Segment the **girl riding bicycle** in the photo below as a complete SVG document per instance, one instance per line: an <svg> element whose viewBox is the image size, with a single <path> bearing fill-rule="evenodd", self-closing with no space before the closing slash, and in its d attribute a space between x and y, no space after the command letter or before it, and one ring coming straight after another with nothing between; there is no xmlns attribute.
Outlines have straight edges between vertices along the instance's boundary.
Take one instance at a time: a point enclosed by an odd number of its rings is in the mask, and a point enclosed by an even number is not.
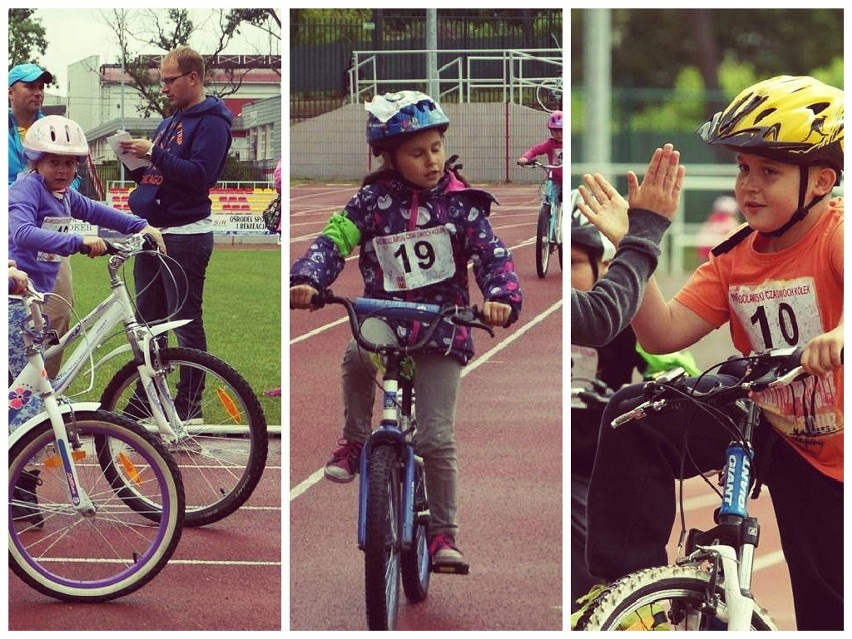
<svg viewBox="0 0 852 639"><path fill-rule="evenodd" d="M511 253L493 233L488 217L494 199L489 193L466 186L455 170L446 166L444 135L450 121L439 105L427 95L412 90L378 96L368 103L367 141L374 155L382 157L383 167L363 180L362 187L341 213L335 213L304 256L296 261L291 270L290 305L307 310L315 293L330 286L343 269L346 257L358 246L366 297L469 306L468 262L473 260L473 273L485 299L483 311L486 324L508 327L521 310L522 296ZM429 550L434 564L451 566L466 563L456 543L458 467L453 418L462 367L473 357L471 330L446 323L437 330L427 352L415 356L418 430L416 450L424 460L430 507ZM343 435L325 468L325 476L335 482L349 482L355 477L363 443L371 432L376 366L352 341L346 351L342 366L344 421ZM416 341L420 326L401 323L390 325L372 318L365 323L366 337L375 343L396 339Z"/></svg>
<svg viewBox="0 0 852 639"><path fill-rule="evenodd" d="M728 321L735 346L743 355L780 346L806 346L800 363L812 375L781 390L758 393L754 398L768 423L754 433L758 476L769 487L791 580L798 629L842 629L843 623L843 512L843 378L841 356L843 341L843 202L829 196L843 171L843 91L807 77L778 76L745 89L729 106L698 129L703 141L735 151L738 168L734 194L747 223L711 251L710 261L701 265L673 300L666 302L653 279L633 324L638 339L652 353L687 347ZM715 468L731 437L713 427L701 413L690 413L690 419L676 420L671 414L657 415L614 430L608 423L643 400L638 385L616 393L604 413L588 501L589 534L588 557L592 573L608 582L636 570L668 563L665 550L675 516L674 480ZM722 374L703 377L699 389L735 383L736 378ZM681 451L686 445L692 462L681 472Z"/></svg>
<svg viewBox="0 0 852 639"><path fill-rule="evenodd" d="M530 148L517 160L517 164L523 166L533 161L537 156L547 155L549 165L563 165L562 141L563 133L562 127L563 121L563 115L561 111L555 111L549 115L547 124L551 137L541 143ZM556 202L562 202L562 169L554 169L552 178Z"/></svg>
<svg viewBox="0 0 852 639"><path fill-rule="evenodd" d="M88 146L83 130L77 123L60 116L46 116L32 125L23 144L30 171L21 174L9 189L9 258L28 274L36 290L47 293L53 290L59 267L59 257L85 251L92 257L105 254L106 246L101 238L68 233L72 217L127 234L140 231L152 234L162 246L160 232L138 216L123 213L88 198L69 188L76 175L77 162L88 156ZM21 303L9 303L9 367L13 376L21 371L26 363L23 342L19 333L19 324L24 318L24 309ZM10 432L33 407L24 405L17 415L10 414Z"/></svg>

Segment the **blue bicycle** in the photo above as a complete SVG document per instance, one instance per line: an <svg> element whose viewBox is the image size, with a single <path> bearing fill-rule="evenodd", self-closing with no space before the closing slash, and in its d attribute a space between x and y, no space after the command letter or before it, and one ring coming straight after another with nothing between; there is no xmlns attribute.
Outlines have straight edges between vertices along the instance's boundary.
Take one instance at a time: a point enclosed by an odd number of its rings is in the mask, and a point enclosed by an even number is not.
<svg viewBox="0 0 852 639"><path fill-rule="evenodd" d="M747 499L752 486L754 454L752 436L762 411L748 398L751 392L784 386L806 374L800 365L802 351L800 347L773 350L741 359L746 371L736 384L701 392L684 383L686 373L679 367L646 384L647 401L613 421L612 427L620 427L654 412L676 410L678 406L690 405L715 416L720 424L732 433L733 438L725 454L726 467L722 474L721 506L716 513L714 527L706 531L692 529L686 534L684 555L673 565L640 570L625 576L602 589L577 621L576 630L778 630L766 611L754 600L750 590L754 557L759 538L758 520L747 513Z"/></svg>
<svg viewBox="0 0 852 639"><path fill-rule="evenodd" d="M546 278L551 255L556 251L561 270L563 261L562 230L562 201L560 192L554 180L553 175L554 170L562 168L558 165L546 165L536 160L524 166L538 167L545 171L546 176L541 186L541 203L537 219L536 242L536 271L539 278Z"/></svg>
<svg viewBox="0 0 852 639"><path fill-rule="evenodd" d="M364 298L349 299L335 296L328 290L314 297L314 305L338 304L346 309L353 338L364 351L378 354L383 359L382 393L382 418L379 426L365 443L361 453L357 542L365 558L365 599L369 630L394 630L397 624L400 580L407 600L413 603L423 601L427 596L433 567L428 551L429 508L425 482L423 460L415 453L414 436L416 429L414 383L414 368L410 356L423 349L444 319L457 325L484 329L493 336L493 330L481 321L476 308L449 307L401 301ZM414 345L376 344L369 341L362 334L361 323L371 317L420 321L424 328L422 337ZM467 565L453 572L466 573Z"/></svg>

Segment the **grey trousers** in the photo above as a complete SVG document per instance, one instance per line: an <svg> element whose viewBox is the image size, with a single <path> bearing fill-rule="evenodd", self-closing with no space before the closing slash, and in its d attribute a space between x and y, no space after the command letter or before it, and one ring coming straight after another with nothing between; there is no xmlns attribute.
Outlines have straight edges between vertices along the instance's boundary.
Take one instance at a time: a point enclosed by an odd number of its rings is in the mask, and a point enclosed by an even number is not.
<svg viewBox="0 0 852 639"><path fill-rule="evenodd" d="M426 483L430 509L430 534L447 533L455 537L458 530L457 516L458 492L458 462L454 428L454 420L462 366L455 358L434 352L415 354L415 382L417 429L415 440L416 453L424 459ZM352 340L345 351L341 368L344 415L343 437L349 441L364 442L371 433L376 391L376 367L368 353L364 351ZM393 343L397 338L387 324L375 318L368 318L361 328L367 340L377 344Z"/></svg>

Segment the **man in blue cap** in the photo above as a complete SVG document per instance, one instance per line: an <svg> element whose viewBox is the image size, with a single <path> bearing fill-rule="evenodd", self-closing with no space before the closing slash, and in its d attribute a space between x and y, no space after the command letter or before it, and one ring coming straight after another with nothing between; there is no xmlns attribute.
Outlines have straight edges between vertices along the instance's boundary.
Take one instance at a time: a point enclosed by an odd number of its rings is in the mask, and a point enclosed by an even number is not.
<svg viewBox="0 0 852 639"><path fill-rule="evenodd" d="M18 174L26 168L27 164L22 145L22 140L30 126L38 119L44 116L41 110L44 98L45 85L53 82L53 75L35 64L28 63L15 66L9 72L9 170L8 181L10 185L14 182Z"/></svg>
<svg viewBox="0 0 852 639"><path fill-rule="evenodd" d="M28 167L22 143L27 131L34 122L44 116L42 109L45 92L45 85L53 81L52 74L33 63L18 64L9 70L9 105L8 181L10 185L16 180L18 174ZM50 318L51 326L60 336L67 332L70 324L73 293L69 257L62 258L59 272L53 293L62 298L50 296L43 310ZM49 359L46 363L46 368L50 377L55 377L61 365L61 355ZM76 189L79 185L80 179L78 175L70 186Z"/></svg>

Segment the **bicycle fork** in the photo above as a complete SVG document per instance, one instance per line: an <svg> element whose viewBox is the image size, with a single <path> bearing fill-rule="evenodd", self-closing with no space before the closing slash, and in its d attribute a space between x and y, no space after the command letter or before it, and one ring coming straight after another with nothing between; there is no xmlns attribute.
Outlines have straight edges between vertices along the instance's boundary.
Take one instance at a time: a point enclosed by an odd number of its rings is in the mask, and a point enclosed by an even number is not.
<svg viewBox="0 0 852 639"><path fill-rule="evenodd" d="M367 497L369 493L369 483L370 479L369 464L373 450L378 446L384 445L393 447L402 460L402 477L399 510L400 550L407 550L412 546L414 535L415 468L417 461L412 447L399 427L399 405L398 401L399 381L394 374L386 374L383 381L382 419L378 429L374 431L365 443L361 453L359 465L359 499L357 539L359 549L364 550L366 542Z"/></svg>

